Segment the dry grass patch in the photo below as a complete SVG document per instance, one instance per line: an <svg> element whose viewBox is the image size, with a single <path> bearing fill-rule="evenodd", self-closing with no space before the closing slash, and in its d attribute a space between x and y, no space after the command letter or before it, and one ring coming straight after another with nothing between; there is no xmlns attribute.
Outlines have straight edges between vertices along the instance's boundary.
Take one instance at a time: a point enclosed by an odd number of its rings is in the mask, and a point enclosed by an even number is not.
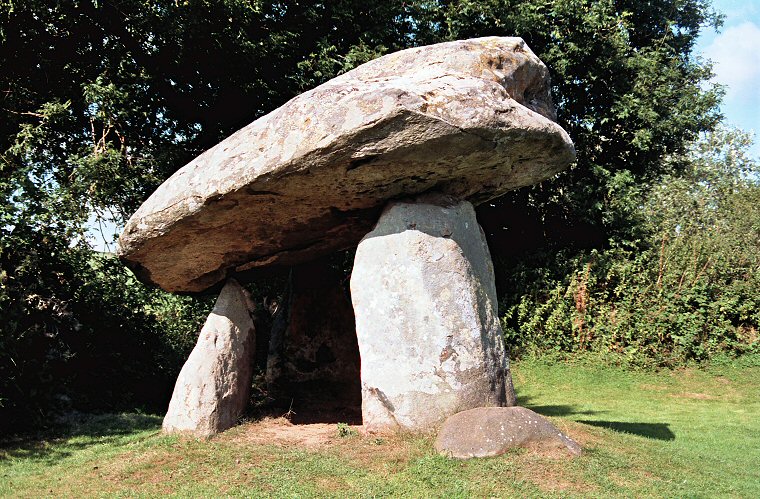
<svg viewBox="0 0 760 499"><path fill-rule="evenodd" d="M350 434L340 436L338 424L324 423L295 424L283 417L278 418L265 418L259 421L246 423L215 438L215 442L245 446L250 450L255 450L254 446L275 446L285 451L323 452L369 471L394 473L402 470L414 459L421 457L430 445L430 437L407 434L402 432L366 433L361 425L346 425L350 430Z"/></svg>
<svg viewBox="0 0 760 499"><path fill-rule="evenodd" d="M668 387L664 385L653 384L643 383L644 384L639 384L639 389L646 391L653 391L658 392L667 391Z"/></svg>
<svg viewBox="0 0 760 499"><path fill-rule="evenodd" d="M531 483L540 490L544 492L571 492L585 495L596 492L598 488L593 484L574 476L574 471L568 470L565 461L569 456L556 453L548 453L544 451L537 454L526 448L524 454L519 455L520 463L518 477Z"/></svg>
<svg viewBox="0 0 760 499"><path fill-rule="evenodd" d="M352 437L339 439L331 449L331 453L336 456L347 460L369 471L385 473L398 473L408 467L409 463L424 456L432 447L432 439L427 436L418 436L400 432L398 433L370 434L362 434Z"/></svg>
<svg viewBox="0 0 760 499"><path fill-rule="evenodd" d="M682 392L680 393L670 394L667 396L674 398L682 398L700 400L715 400L719 398L719 397L703 393L687 392Z"/></svg>
<svg viewBox="0 0 760 499"><path fill-rule="evenodd" d="M183 461L192 457L179 452L169 452L161 448L127 452L119 456L119 459L105 463L101 470L101 478L117 485L127 482L138 484L158 484L170 482L178 472Z"/></svg>
<svg viewBox="0 0 760 499"><path fill-rule="evenodd" d="M328 446L338 439L336 425L324 423L294 424L284 417L277 418L265 418L259 421L246 423L213 439L219 442L241 443L259 445L273 445L286 448L295 447L306 449L319 449ZM357 430L361 427L351 426Z"/></svg>

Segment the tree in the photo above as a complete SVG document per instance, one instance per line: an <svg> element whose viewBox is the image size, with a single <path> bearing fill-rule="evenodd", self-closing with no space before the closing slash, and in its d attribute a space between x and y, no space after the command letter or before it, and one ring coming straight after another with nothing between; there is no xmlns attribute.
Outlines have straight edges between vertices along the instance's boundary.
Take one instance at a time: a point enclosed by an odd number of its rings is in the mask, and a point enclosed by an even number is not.
<svg viewBox="0 0 760 499"><path fill-rule="evenodd" d="M0 209L0 308L3 312L0 371L0 403L4 404L7 424L44 419L49 409L70 398L80 407L108 407L163 403L207 303L169 296L136 283L113 259L92 254L84 239L85 224L92 213L121 224L156 186L187 161L242 125L281 104L306 87L375 55L372 48L397 35L370 28L375 19L388 18L386 4L368 5L350 1L321 4L233 1L200 2L104 1L44 2L0 3L0 59L5 70L0 77L1 132ZM152 395L135 388L140 385L154 388ZM87 384L76 381L91 376Z"/></svg>
<svg viewBox="0 0 760 499"><path fill-rule="evenodd" d="M721 94L718 89L705 90L710 71L691 54L701 27L718 24L721 19L709 11L706 1L590 1L568 0L531 2L489 1L440 1L429 24L438 28L429 41L496 34L521 36L550 69L560 124L568 131L577 148L577 162L569 170L535 188L519 190L479 210L497 254L518 256L523 250L544 247L595 247L605 244L610 237L635 238L635 228L630 225L627 208L615 202L621 184L644 184L681 166L665 159L683 152L700 132L711 130L720 120L717 105ZM529 237L514 237L521 230Z"/></svg>
<svg viewBox="0 0 760 499"><path fill-rule="evenodd" d="M701 88L710 71L693 59L691 49L702 25L718 22L703 0L675 0L655 2L562 0L549 2L472 1L364 2L253 2L238 0L159 2L129 0L87 1L74 2L5 4L3 28L4 98L5 120L2 149L7 150L24 126L60 136L37 142L37 151L52 160L40 163L77 196L87 197L93 208L114 209L121 223L155 187L185 162L239 128L300 92L379 54L413 45L492 34L521 36L551 68L560 121L574 139L578 152L577 165L552 183L511 196L501 203L513 210L523 205L534 207L532 217L558 230L562 227L584 228L593 241L603 241L621 221L609 204L609 185L621 173L643 182L677 166L663 159L679 152L701 131L710 130L718 120L718 92ZM561 238L582 242L584 233L564 231ZM508 210L487 210L486 219Z"/></svg>
<svg viewBox="0 0 760 499"><path fill-rule="evenodd" d="M536 188L519 190L479 210L495 255L514 262L501 270L503 293L530 284L514 270L529 259L549 273L563 270L549 256L558 248L601 247L612 239L636 246L642 231L631 200L661 175L681 171L686 165L676 160L698 134L716 125L719 93L706 87L709 70L691 55L700 27L718 21L703 0L616 1L564 0L529 2L501 0L336 1L190 0L77 0L67 1L0 1L0 181L0 308L3 312L1 351L0 397L21 411L31 388L45 394L35 406L43 413L58 393L76 394L74 379L93 365L82 361L88 348L108 349L109 338L120 348L104 358L142 354L151 341L165 361L143 355L133 367L161 364L153 379L169 379L185 342L176 328L200 317L205 305L185 298L170 298L133 282L111 259L92 256L83 236L91 214L121 224L164 179L200 152L299 93L376 56L407 47L457 38L490 35L521 35L551 69L560 122L571 134L578 150L578 162L570 170Z"/></svg>
<svg viewBox="0 0 760 499"><path fill-rule="evenodd" d="M721 354L735 355L759 351L760 305L760 165L746 156L749 140L747 134L719 129L701 139L677 160L684 167L681 173L664 177L649 190L631 196L631 201L639 206L639 228L642 238L637 248L616 240L607 248L557 256L557 265L563 271L541 276L547 280L524 278L523 282L535 284L515 293L503 321L508 336L516 348L534 352L562 352L593 351L604 353L634 364L675 366L694 361L702 362ZM523 263L522 272L536 272L536 268Z"/></svg>

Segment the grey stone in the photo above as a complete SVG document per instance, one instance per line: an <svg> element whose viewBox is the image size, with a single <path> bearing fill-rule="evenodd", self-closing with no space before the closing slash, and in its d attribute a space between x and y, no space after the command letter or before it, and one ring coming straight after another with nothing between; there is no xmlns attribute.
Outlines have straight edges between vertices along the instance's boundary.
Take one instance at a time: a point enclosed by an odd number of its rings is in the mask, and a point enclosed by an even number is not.
<svg viewBox="0 0 760 499"><path fill-rule="evenodd" d="M509 366L497 313L497 300L492 263L484 235L476 220L473 206L467 201L458 201L442 196L426 196L415 201L391 203L383 213L374 230L361 241L356 252L351 288L361 360L362 396L362 414L365 427L370 431L397 428L412 430L429 430L454 413L476 407L515 404L509 374Z"/></svg>
<svg viewBox="0 0 760 499"><path fill-rule="evenodd" d="M547 68L519 38L491 37L451 42L405 50L376 59L299 96L247 126L187 164L161 185L130 219L119 240L118 256L143 280L171 291L196 292L204 290L236 272L275 264L294 265L353 246L370 230L388 199L435 190L478 204L513 189L539 182L566 167L575 157L569 136L556 124Z"/></svg>
<svg viewBox="0 0 760 499"><path fill-rule="evenodd" d="M207 437L234 426L246 407L250 391L252 378L252 351L255 344L255 330L250 314L252 304L245 290L234 280L230 279L223 288L201 331L197 343L179 374L163 425L164 431L185 433L200 437Z"/></svg>
<svg viewBox="0 0 760 499"><path fill-rule="evenodd" d="M436 451L455 458L466 459L476 457L486 457L500 455L515 447L526 447L538 450L546 450L561 449L571 456L579 456L582 451L580 445L561 432L545 418L531 410L521 407L481 407L457 413L448 418L440 429L435 445Z"/></svg>

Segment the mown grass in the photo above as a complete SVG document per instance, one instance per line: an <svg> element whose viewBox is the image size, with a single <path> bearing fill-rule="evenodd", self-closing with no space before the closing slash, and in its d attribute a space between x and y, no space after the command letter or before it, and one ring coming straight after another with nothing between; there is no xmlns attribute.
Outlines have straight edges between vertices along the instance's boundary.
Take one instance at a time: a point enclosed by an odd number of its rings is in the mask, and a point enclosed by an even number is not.
<svg viewBox="0 0 760 499"><path fill-rule="evenodd" d="M431 437L407 435L379 438L335 431L330 439L315 448L251 438L261 428L255 424L238 427L206 442L161 435L159 416L128 414L88 417L56 436L2 444L0 451L0 496L154 496L172 494L182 496L316 497L333 496L479 497L490 496L613 496L760 497L760 367L725 365L708 370L688 369L655 373L635 372L585 363L552 365L538 361L523 361L513 366L521 404L550 417L558 426L582 443L585 454L575 460L517 450L500 457L460 462L434 454Z"/></svg>

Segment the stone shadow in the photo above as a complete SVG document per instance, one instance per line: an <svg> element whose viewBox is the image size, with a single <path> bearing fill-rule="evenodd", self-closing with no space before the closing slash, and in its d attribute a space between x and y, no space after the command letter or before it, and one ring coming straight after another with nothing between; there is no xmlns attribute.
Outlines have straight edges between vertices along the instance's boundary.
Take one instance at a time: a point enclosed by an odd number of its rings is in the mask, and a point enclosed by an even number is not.
<svg viewBox="0 0 760 499"><path fill-rule="evenodd" d="M634 434L643 437L657 440L670 441L675 440L675 434L669 428L668 423L653 423L631 422L605 421L585 420L577 420L577 422L592 426L606 428L622 433Z"/></svg>
<svg viewBox="0 0 760 499"><path fill-rule="evenodd" d="M281 393L275 398L270 400L257 410L249 411L249 417L256 420L265 417L286 417L292 424L307 424L322 423L331 424L344 423L352 425L362 425L361 394L355 391L354 387L342 383L321 381L307 381L283 387Z"/></svg>
<svg viewBox="0 0 760 499"><path fill-rule="evenodd" d="M531 404L531 400L535 397L517 394L517 405L527 408L544 416L555 416L586 415L597 415L606 411L583 410L576 406L572 405L537 405Z"/></svg>
<svg viewBox="0 0 760 499"><path fill-rule="evenodd" d="M572 419L576 422L592 426L606 428L622 433L634 434L647 438L666 441L671 441L675 439L675 435L670 429L668 423L627 422L583 419ZM534 405L530 403L534 397L518 394L518 400L517 405L525 407L544 416L553 416L558 417L578 415L592 416L604 413L608 411L586 410L582 410L576 406L572 405Z"/></svg>

